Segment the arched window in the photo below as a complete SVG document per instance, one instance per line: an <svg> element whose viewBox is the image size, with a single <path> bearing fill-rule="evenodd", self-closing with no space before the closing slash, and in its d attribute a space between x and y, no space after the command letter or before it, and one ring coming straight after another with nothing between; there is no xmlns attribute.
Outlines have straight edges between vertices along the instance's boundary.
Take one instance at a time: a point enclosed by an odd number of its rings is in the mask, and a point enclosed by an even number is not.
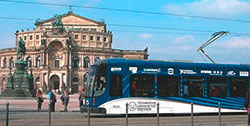
<svg viewBox="0 0 250 126"><path fill-rule="evenodd" d="M6 67L7 63L7 59L5 58L4 57L3 64L3 68L6 68L7 66Z"/></svg>
<svg viewBox="0 0 250 126"><path fill-rule="evenodd" d="M27 57L26 62L27 60L27 65L28 67L32 67L32 58L31 57Z"/></svg>
<svg viewBox="0 0 250 126"><path fill-rule="evenodd" d="M99 57L95 57L94 63L95 62L96 62L100 60L100 58Z"/></svg>
<svg viewBox="0 0 250 126"><path fill-rule="evenodd" d="M75 56L74 58L73 56L72 63L72 67L74 68L78 68L79 66L79 58Z"/></svg>
<svg viewBox="0 0 250 126"><path fill-rule="evenodd" d="M85 57L84 60L84 68L89 68L90 64L90 60L89 57Z"/></svg>
<svg viewBox="0 0 250 126"><path fill-rule="evenodd" d="M74 77L72 81L74 83L78 83L78 78L76 77Z"/></svg>
<svg viewBox="0 0 250 126"><path fill-rule="evenodd" d="M9 60L9 66L13 68L14 66L14 60L12 56Z"/></svg>
<svg viewBox="0 0 250 126"><path fill-rule="evenodd" d="M39 68L40 66L40 59L41 59L39 55L36 59L36 67Z"/></svg>

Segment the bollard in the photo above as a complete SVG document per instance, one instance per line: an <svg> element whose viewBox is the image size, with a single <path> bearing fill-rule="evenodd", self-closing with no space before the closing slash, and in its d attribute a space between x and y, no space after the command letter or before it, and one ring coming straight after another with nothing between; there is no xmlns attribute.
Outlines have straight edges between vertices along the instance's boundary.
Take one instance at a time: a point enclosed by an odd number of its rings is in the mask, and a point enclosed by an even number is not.
<svg viewBox="0 0 250 126"><path fill-rule="evenodd" d="M8 126L9 120L9 102L7 102L6 105L6 126Z"/></svg>
<svg viewBox="0 0 250 126"><path fill-rule="evenodd" d="M126 126L128 126L128 103L126 103Z"/></svg>
<svg viewBox="0 0 250 126"><path fill-rule="evenodd" d="M221 105L222 104L218 103L218 108L219 114L218 112L219 118L219 126L221 126Z"/></svg>
<svg viewBox="0 0 250 126"><path fill-rule="evenodd" d="M159 117L159 101L157 104L157 126L160 126Z"/></svg>
<svg viewBox="0 0 250 126"><path fill-rule="evenodd" d="M49 126L51 126L51 103L49 102L48 106L49 104Z"/></svg>
<svg viewBox="0 0 250 126"><path fill-rule="evenodd" d="M87 104L88 114L88 126L90 126L90 106L91 105Z"/></svg>
<svg viewBox="0 0 250 126"><path fill-rule="evenodd" d="M195 125L194 124L193 111L193 103L191 101L191 126Z"/></svg>

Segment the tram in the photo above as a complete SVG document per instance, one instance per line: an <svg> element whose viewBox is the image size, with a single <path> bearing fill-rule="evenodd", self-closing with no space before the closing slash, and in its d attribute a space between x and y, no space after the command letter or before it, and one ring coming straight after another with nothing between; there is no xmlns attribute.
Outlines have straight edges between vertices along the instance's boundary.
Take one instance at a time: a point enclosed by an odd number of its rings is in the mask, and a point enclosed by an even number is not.
<svg viewBox="0 0 250 126"><path fill-rule="evenodd" d="M114 58L110 59L101 60L95 63L89 68L85 98L85 102L90 106L91 112L95 113L114 114L126 114L126 104L128 104L128 114L151 114L157 112L157 105L159 102L159 113L165 114L191 113L191 103L193 103L193 113L218 113L218 104L220 103L222 113L247 112L244 109L244 98L250 83L249 79L250 65L222 64L196 63L176 62L141 60L131 60L119 58Z"/></svg>

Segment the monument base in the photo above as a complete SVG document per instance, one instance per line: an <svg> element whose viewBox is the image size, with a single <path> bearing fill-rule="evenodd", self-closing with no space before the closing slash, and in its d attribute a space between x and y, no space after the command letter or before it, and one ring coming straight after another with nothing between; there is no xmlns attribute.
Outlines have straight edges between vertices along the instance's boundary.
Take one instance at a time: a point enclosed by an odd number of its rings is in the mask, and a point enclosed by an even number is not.
<svg viewBox="0 0 250 126"><path fill-rule="evenodd" d="M35 96L31 94L34 94L30 92L29 89L5 89L0 96L3 97L33 97Z"/></svg>

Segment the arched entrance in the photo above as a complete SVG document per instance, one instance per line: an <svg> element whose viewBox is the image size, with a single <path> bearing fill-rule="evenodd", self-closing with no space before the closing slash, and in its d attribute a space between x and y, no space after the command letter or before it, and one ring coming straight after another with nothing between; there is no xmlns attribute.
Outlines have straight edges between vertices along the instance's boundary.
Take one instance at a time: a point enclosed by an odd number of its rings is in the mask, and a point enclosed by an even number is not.
<svg viewBox="0 0 250 126"><path fill-rule="evenodd" d="M78 78L76 77L74 77L72 81L72 91L70 92L74 93L78 93L78 89L79 85Z"/></svg>
<svg viewBox="0 0 250 126"><path fill-rule="evenodd" d="M54 75L50 77L50 83L49 84L50 90L53 89L57 90L58 89L59 91L60 82L60 78L56 75Z"/></svg>

